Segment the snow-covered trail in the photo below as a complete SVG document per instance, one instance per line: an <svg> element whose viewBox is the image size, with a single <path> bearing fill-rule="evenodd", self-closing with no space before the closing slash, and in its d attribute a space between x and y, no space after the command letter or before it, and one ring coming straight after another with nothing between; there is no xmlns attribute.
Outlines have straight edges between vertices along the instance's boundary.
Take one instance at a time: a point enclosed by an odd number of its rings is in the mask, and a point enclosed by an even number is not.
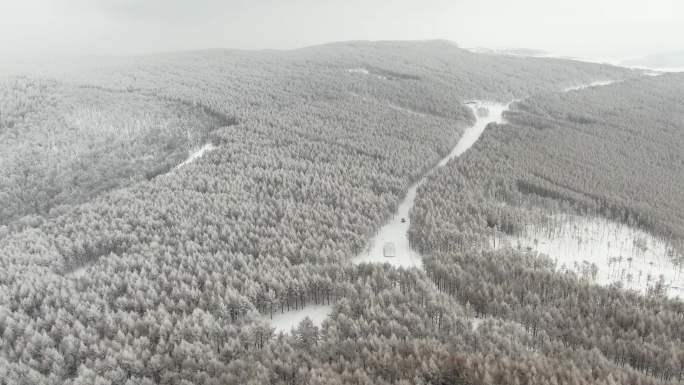
<svg viewBox="0 0 684 385"><path fill-rule="evenodd" d="M509 105L478 101L469 104L476 117L476 123L467 129L452 151L428 172L416 183L410 187L392 219L380 229L376 237L371 240L366 250L352 260L353 264L368 263L389 263L394 266L422 268L422 258L419 253L411 249L408 238L409 220L409 213L414 204L417 188L424 183L426 177L438 168L447 164L449 160L461 155L475 143L489 123L496 122L502 122L502 115ZM262 318L269 321L276 333L288 333L308 316L319 327L332 310L332 306L326 305L310 305L305 308L280 314L274 314L270 321L266 315ZM396 257L383 257L383 246L389 242L393 243L396 251Z"/></svg>
<svg viewBox="0 0 684 385"><path fill-rule="evenodd" d="M420 180L409 188L405 197L401 202L392 219L380 229L376 236L370 241L366 249L351 260L353 264L367 263L387 263L400 267L417 267L422 268L422 256L410 247L408 232L410 225L409 214L414 204L417 189L434 170L445 165L452 159L461 155L476 142L488 124L494 122L499 123L503 120L502 115L509 105L480 101L468 103L476 117L476 124L466 129L461 138L449 154L445 157ZM387 244L394 245L395 257L384 257L384 249Z"/></svg>
<svg viewBox="0 0 684 385"><path fill-rule="evenodd" d="M186 165L191 163L195 161L197 159L203 156L207 152L215 150L217 147L212 144L212 143L208 143L206 144L189 155L187 159L175 167L174 169L179 169Z"/></svg>
<svg viewBox="0 0 684 385"><path fill-rule="evenodd" d="M503 123L503 114L509 107L511 103L503 104L484 102L477 102L474 104L469 104L474 113L477 120L474 125L465 130L461 138L448 156L441 160L435 168L444 166L452 159L461 155L471 147L479 138L489 123Z"/></svg>
<svg viewBox="0 0 684 385"><path fill-rule="evenodd" d="M585 89L595 87L604 86L616 83L618 81L612 80L601 80L599 81L595 81L591 83L587 84L584 84L568 87L564 89L563 88L563 92L567 92L572 91Z"/></svg>
<svg viewBox="0 0 684 385"><path fill-rule="evenodd" d="M310 305L301 309L280 313L274 313L273 318L269 320L271 325L275 330L276 334L282 333L289 334L292 329L297 327L306 317L309 317L314 325L320 327L323 321L329 316L332 311L333 305ZM267 315L263 318L268 319Z"/></svg>

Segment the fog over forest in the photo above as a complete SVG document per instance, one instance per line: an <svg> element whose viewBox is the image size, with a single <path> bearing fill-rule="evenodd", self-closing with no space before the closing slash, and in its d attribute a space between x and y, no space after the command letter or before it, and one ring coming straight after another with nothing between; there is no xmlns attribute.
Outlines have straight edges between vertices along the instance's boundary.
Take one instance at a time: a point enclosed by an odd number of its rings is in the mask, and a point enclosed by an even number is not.
<svg viewBox="0 0 684 385"><path fill-rule="evenodd" d="M464 47L484 47L500 49L523 48L541 50L558 55L610 62L683 50L684 22L684 6L678 0L655 0L647 3L612 0L594 1L550 2L542 0L523 0L514 2L499 0L469 1L430 0L419 2L404 0L345 1L315 0L278 1L214 0L141 0L7 0L0 3L0 54L6 57L149 53L214 48L264 49L289 49L337 41L445 39Z"/></svg>

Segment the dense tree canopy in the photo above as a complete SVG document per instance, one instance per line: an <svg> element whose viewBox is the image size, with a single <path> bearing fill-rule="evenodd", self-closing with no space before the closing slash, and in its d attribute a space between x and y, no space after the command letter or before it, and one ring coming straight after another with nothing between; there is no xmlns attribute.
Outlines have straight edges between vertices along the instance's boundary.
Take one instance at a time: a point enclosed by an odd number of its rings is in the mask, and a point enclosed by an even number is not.
<svg viewBox="0 0 684 385"><path fill-rule="evenodd" d="M192 148L202 144L211 130L231 123L225 119L196 106L146 95L124 92L112 92L94 88L74 86L51 80L24 77L7 80L0 85L0 225L5 225L24 216L31 215L26 221L36 221L35 216L49 216L52 209L58 209L56 215L68 206L85 202L101 193L164 173L184 159Z"/></svg>
<svg viewBox="0 0 684 385"><path fill-rule="evenodd" d="M50 75L60 81L25 79L27 103L7 96L0 119L3 135L17 127L42 134L41 122L85 105L97 105L91 123L98 132L115 132L131 124L140 129L128 144L137 157L153 147L165 155L150 162L157 167L183 161L174 155L207 140L218 148L182 168L123 181L110 190L88 189L88 199L77 199L66 209L21 219L5 213L7 226L0 229L0 384L493 384L514 383L537 384L654 384L681 380L681 305L579 285L570 277L554 275L548 267L507 255L503 266L494 266L489 255L447 253L439 241L467 228L457 220L446 222L436 212L454 209L462 194L479 200L479 191L470 192L456 162L427 182L415 211L412 236L426 255L427 272L347 263L391 215L407 188L451 150L462 130L475 119L462 102L473 97L505 101L601 78L627 79L635 73L613 67L565 61L476 55L442 42L417 43L350 43L283 52L208 51L126 58ZM290 335L274 335L264 318L311 304L335 304L332 316L319 327L306 320ZM84 143L101 143L63 132L71 125L50 125L82 155ZM475 229L486 221L477 205L459 208ZM122 153L103 151L113 155L92 168L117 171ZM568 319L560 316L577 309L581 327L564 334ZM184 139L169 145L144 141L166 132ZM633 320L617 306L638 303L645 314ZM519 287L499 279L515 273L535 281ZM473 328L469 320L473 313L500 316ZM596 318L616 308L603 332L597 331ZM595 315L583 314L606 302L614 305ZM186 122L203 122L188 138ZM601 299L585 305L575 303L594 295ZM438 183L439 178L453 178L453 187ZM644 324L632 336L629 322ZM553 314L539 322L529 319L548 312ZM483 172L499 157L478 165ZM560 286L543 293L543 282ZM441 188L445 194L441 201L434 192ZM470 257L479 261L465 269ZM610 340L595 341L597 333ZM634 346L641 337L647 346ZM26 149L13 153L22 159Z"/></svg>
<svg viewBox="0 0 684 385"><path fill-rule="evenodd" d="M516 234L526 224L536 220L539 209L596 214L643 228L670 241L681 252L683 207L678 192L684 179L681 148L684 143L684 130L682 126L684 77L677 75L654 78L635 79L612 85L569 92L540 94L518 101L506 115L507 123L489 126L479 141L467 153L431 175L419 189L411 220L410 237L413 245L424 253L427 273L440 290L450 294L482 316L492 316L520 323L535 336L543 332L536 340L555 340L570 348L596 349L605 357L622 366L627 365L651 376L682 381L684 367L684 308L682 302L657 296L646 298L614 287L600 288L573 273L559 272L550 259L512 250L491 251L496 233ZM681 264L681 254L675 253L676 263Z"/></svg>

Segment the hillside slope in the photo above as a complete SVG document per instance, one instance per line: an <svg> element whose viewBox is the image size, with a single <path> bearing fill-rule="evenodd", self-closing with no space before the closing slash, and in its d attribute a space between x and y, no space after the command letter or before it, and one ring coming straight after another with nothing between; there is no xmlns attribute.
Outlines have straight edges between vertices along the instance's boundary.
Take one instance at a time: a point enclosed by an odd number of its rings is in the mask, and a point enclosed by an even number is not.
<svg viewBox="0 0 684 385"><path fill-rule="evenodd" d="M177 101L161 99L153 96L75 86L50 79L19 77L0 83L0 226L9 224L23 216L22 222L34 222L42 216L55 216L72 206L83 203L104 192L162 174L183 160L190 150L206 141L212 130L232 123L198 107Z"/></svg>
<svg viewBox="0 0 684 385"><path fill-rule="evenodd" d="M440 289L464 305L468 304L479 315L493 316L522 324L542 341L551 336L567 346L598 350L607 358L660 378L682 382L684 352L684 303L665 298L659 290L646 297L615 287L599 287L581 275L558 268L551 259L512 249L493 251L491 246L497 233L516 235L543 214L564 213L597 215L646 230L673 245L672 262L681 273L684 207L681 194L684 172L681 148L684 144L683 112L684 78L679 74L628 80L621 83L566 92L538 94L515 103L505 115L506 123L490 126L473 148L428 179L419 190L411 220L410 238L413 245L424 254L426 272Z"/></svg>

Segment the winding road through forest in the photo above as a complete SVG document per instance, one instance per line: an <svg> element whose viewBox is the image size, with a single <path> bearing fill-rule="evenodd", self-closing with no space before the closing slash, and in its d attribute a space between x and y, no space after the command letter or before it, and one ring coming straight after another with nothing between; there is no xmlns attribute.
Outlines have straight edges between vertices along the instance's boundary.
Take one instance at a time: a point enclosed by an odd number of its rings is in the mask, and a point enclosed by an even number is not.
<svg viewBox="0 0 684 385"><path fill-rule="evenodd" d="M352 259L352 264L373 263L388 263L393 266L407 268L423 268L422 257L418 252L412 249L409 242L408 233L410 226L410 213L415 201L417 190L435 170L446 165L450 160L460 156L475 144L489 123L503 123L503 113L508 109L512 102L505 104L483 101L473 101L467 103L474 113L476 120L475 124L467 128L460 139L450 153L441 160L418 181L410 187L390 221L384 225L370 241L365 249L358 255ZM301 308L295 314L274 314L271 323L276 330L284 332L297 325L303 319L308 316L319 326L326 317L332 310L332 305ZM564 88L561 92L568 92L587 88L605 86L616 82L607 80ZM475 319L472 326L476 328L482 320ZM391 245L390 249L393 256L387 256L387 245Z"/></svg>
<svg viewBox="0 0 684 385"><path fill-rule="evenodd" d="M468 102L476 118L475 124L467 128L460 139L450 153L442 159L417 182L409 188L406 195L399 205L391 220L381 228L361 254L352 259L352 263L356 264L367 263L388 263L394 266L407 268L414 267L422 269L422 256L410 247L408 236L408 232L410 225L409 215L414 203L417 190L434 171L445 165L451 160L461 155L471 147L480 137L489 123L501 123L503 119L503 114L510 104L501 104L493 102L479 101ZM332 305L312 305L296 311L277 314L273 314L269 321L276 332L286 333L301 322L305 317L309 317L318 327L332 310ZM385 257L383 251L384 246L390 242L394 247L395 257Z"/></svg>
<svg viewBox="0 0 684 385"><path fill-rule="evenodd" d="M406 195L399 205L391 220L379 230L377 234L363 251L352 260L353 264L368 263L387 263L399 267L417 267L422 268L422 258L419 253L410 247L408 236L410 224L409 216L414 204L417 190L434 171L445 165L451 160L461 155L471 147L479 138L489 123L501 123L503 119L503 113L510 104L501 104L483 101L468 102L476 118L475 124L467 128L460 139L450 153L439 162L418 181L409 188ZM394 257L385 257L384 252L385 245L393 245Z"/></svg>

